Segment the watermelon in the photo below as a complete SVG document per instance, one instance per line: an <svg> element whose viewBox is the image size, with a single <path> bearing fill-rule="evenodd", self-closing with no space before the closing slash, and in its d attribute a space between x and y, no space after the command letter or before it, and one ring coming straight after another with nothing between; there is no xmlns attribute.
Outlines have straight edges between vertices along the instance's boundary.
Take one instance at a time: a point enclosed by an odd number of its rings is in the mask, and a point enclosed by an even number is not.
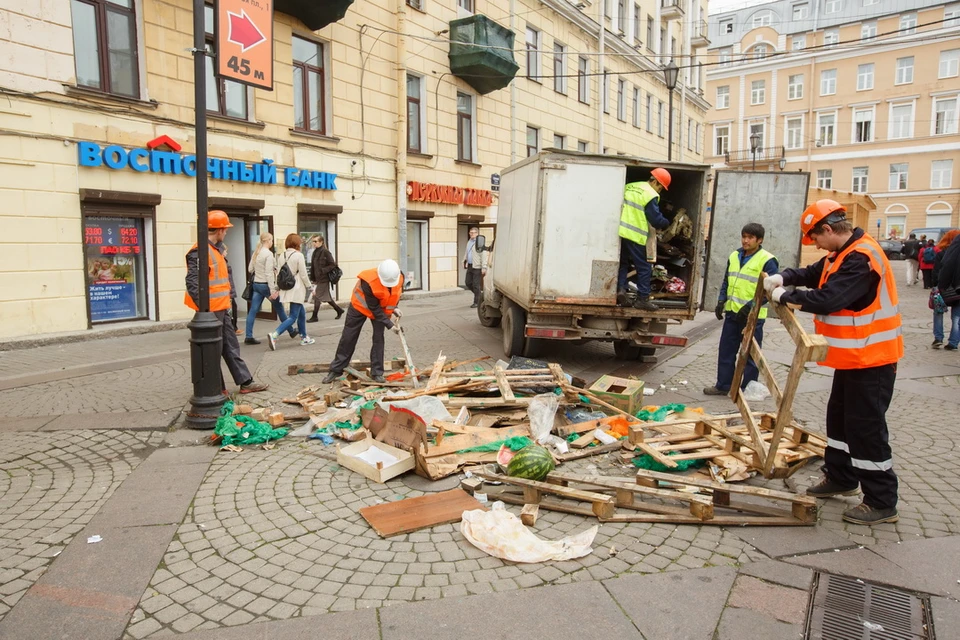
<svg viewBox="0 0 960 640"><path fill-rule="evenodd" d="M497 454L497 463L505 470L506 470L510 462L515 455L514 451L505 444L500 446L500 448Z"/></svg>
<svg viewBox="0 0 960 640"><path fill-rule="evenodd" d="M518 451L510 461L507 467L507 475L515 477L538 481L542 481L555 467L553 458L547 449L534 443Z"/></svg>

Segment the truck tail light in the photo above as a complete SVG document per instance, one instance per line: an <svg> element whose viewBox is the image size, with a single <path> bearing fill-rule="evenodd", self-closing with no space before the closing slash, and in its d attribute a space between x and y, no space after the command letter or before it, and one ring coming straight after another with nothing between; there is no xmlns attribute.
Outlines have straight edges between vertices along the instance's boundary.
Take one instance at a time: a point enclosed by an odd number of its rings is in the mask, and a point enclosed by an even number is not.
<svg viewBox="0 0 960 640"><path fill-rule="evenodd" d="M658 335L653 337L651 340L652 344L671 346L686 346L687 342L687 337L681 336Z"/></svg>
<svg viewBox="0 0 960 640"><path fill-rule="evenodd" d="M565 330L549 329L541 329L530 327L528 327L525 332L527 337L540 338L565 338Z"/></svg>

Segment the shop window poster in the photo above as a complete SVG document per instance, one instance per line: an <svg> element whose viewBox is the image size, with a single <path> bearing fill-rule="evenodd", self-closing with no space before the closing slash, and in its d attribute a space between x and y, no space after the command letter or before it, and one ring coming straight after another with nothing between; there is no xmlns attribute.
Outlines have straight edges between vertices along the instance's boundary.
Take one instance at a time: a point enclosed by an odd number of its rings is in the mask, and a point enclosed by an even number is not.
<svg viewBox="0 0 960 640"><path fill-rule="evenodd" d="M138 283L137 272L143 273L142 222L137 218L87 217L85 221L85 259L91 319L93 323L137 318L143 316L139 303L141 296L137 288L145 283Z"/></svg>

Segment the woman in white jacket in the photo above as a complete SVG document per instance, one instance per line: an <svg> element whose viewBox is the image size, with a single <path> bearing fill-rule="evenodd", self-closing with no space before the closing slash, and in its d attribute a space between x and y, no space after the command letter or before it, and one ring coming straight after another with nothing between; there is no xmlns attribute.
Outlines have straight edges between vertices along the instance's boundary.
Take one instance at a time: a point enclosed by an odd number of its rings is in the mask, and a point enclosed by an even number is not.
<svg viewBox="0 0 960 640"><path fill-rule="evenodd" d="M286 264L294 278L296 284L293 288L285 290L279 289L279 299L282 304L289 303L290 307L288 318L284 321L272 332L268 334L268 340L271 350L276 350L276 339L282 333L289 330L296 322L299 333L302 337L301 346L312 345L315 341L306 334L306 317L304 303L307 293L311 288L311 284L303 255L300 251L301 245L301 239L298 233L291 233L286 238L284 251L277 259L278 272Z"/></svg>
<svg viewBox="0 0 960 640"><path fill-rule="evenodd" d="M260 237L260 242L254 252L248 265L248 272L253 282L252 287L252 296L245 326L245 344L257 345L261 342L254 338L253 331L255 320L264 300L269 300L274 311L281 322L287 321L287 316L283 307L279 300L279 291L276 284L276 271L275 258L272 251L273 243L273 236L268 232L263 232Z"/></svg>

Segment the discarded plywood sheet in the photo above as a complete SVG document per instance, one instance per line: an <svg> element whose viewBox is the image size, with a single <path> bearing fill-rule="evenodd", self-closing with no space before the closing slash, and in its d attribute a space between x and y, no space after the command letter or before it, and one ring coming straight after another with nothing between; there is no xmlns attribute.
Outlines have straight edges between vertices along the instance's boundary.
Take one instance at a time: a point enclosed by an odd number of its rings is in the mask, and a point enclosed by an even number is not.
<svg viewBox="0 0 960 640"><path fill-rule="evenodd" d="M359 513L381 537L388 537L412 532L436 525L459 522L465 510L486 509L482 504L461 489L457 488L452 490L361 508Z"/></svg>

